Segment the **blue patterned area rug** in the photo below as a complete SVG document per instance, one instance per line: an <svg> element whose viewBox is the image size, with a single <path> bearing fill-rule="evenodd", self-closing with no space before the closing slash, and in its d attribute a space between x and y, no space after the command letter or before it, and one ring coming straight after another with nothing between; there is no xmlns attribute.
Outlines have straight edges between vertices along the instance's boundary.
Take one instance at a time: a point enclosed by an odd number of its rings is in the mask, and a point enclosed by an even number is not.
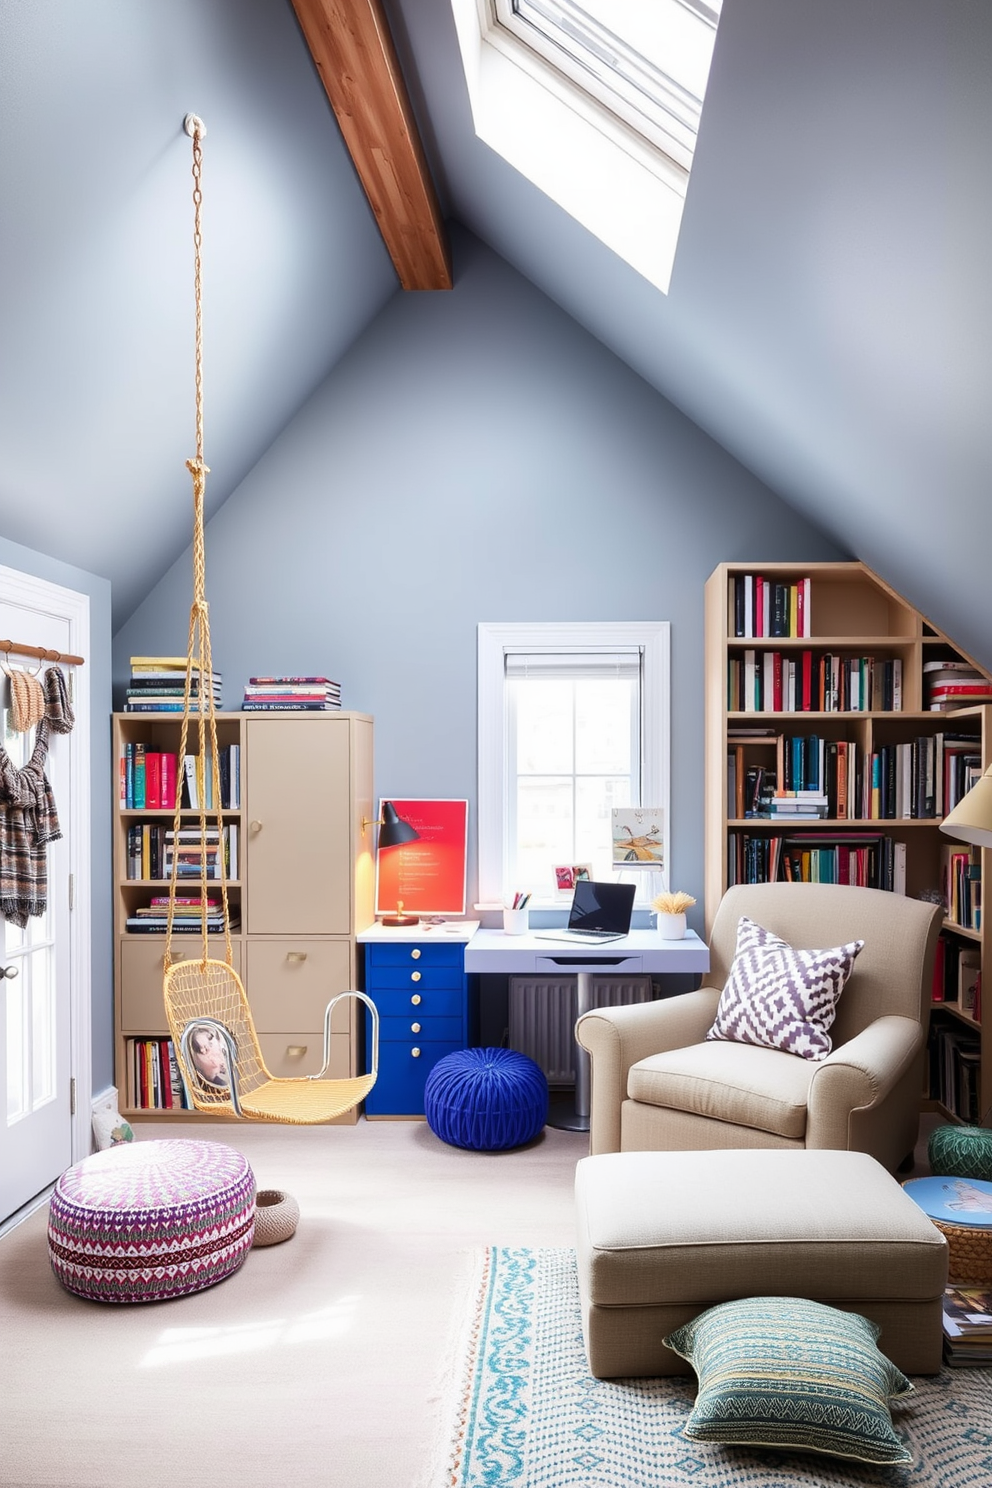
<svg viewBox="0 0 992 1488"><path fill-rule="evenodd" d="M936 1378L915 1377L916 1392L893 1415L895 1427L914 1451L913 1466L879 1468L808 1453L785 1453L693 1443L680 1435L695 1395L695 1378L598 1381L589 1374L584 1352L574 1253L569 1249L493 1249L487 1254L459 1388L456 1425L442 1482L446 1488L701 1488L909 1488L979 1488L992 1483L992 1370L947 1368Z"/></svg>

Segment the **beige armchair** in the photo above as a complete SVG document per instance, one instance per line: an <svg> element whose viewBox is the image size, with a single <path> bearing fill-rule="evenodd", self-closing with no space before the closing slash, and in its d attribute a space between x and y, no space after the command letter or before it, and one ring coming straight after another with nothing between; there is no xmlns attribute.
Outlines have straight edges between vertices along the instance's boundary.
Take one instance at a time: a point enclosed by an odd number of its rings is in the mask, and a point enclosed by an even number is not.
<svg viewBox="0 0 992 1488"><path fill-rule="evenodd" d="M869 1153L893 1172L912 1152L918 1137L933 959L943 912L939 906L885 891L834 885L788 883L736 886L727 891L715 917L710 941L711 967L700 990L655 1002L593 1010L578 1019L575 1036L591 1057L591 1152L767 1147L856 1150ZM829 948L859 938L866 942L838 1002L830 1055L820 1062L753 1045L705 1040L735 953L737 925L743 914L797 948Z"/></svg>

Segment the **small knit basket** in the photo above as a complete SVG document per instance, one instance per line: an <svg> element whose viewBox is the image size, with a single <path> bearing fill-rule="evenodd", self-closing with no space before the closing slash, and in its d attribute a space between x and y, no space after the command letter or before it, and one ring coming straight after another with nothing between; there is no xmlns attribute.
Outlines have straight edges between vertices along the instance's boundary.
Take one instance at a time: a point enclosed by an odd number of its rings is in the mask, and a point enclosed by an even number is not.
<svg viewBox="0 0 992 1488"><path fill-rule="evenodd" d="M280 1243L292 1237L296 1230L300 1213L298 1202L290 1195L280 1190L266 1190L256 1192L255 1225L253 1247L259 1247Z"/></svg>

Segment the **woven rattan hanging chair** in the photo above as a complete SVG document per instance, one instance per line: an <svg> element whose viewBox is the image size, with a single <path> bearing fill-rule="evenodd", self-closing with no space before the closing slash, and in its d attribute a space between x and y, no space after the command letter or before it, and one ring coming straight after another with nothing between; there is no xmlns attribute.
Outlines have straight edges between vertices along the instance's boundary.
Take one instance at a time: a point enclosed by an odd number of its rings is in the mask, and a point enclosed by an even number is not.
<svg viewBox="0 0 992 1488"><path fill-rule="evenodd" d="M309 1125L326 1122L350 1111L366 1097L376 1081L378 1060L378 1014L374 1004L362 992L347 990L330 999L324 1015L324 1065L316 1075L293 1078L274 1078L265 1067L245 990L233 966L220 785L208 609L205 597L204 526L205 463L203 458L200 224L203 125L191 114L185 126L193 141L195 297L196 303L196 457L186 462L193 479L194 515L193 548L194 593L190 619L179 756L185 759L193 699L194 674L197 680L198 778L207 784L215 807L225 952L224 962L209 956L207 853L201 850L201 907L203 950L201 958L172 962L172 943L179 860L178 850L172 854L165 955L164 1000L167 1020L189 1106L212 1115ZM350 1078L328 1078L333 1009L346 998L362 1002L369 1010L372 1034L368 1074ZM199 792L200 846L207 844L207 788ZM178 843L182 812L181 793L177 792L173 842Z"/></svg>

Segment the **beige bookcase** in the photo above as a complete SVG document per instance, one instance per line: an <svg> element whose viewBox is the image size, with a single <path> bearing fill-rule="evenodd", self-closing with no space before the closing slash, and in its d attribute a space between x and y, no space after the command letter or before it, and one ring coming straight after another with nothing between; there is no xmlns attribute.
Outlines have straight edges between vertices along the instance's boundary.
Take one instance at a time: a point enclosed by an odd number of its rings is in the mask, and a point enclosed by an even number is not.
<svg viewBox="0 0 992 1488"><path fill-rule="evenodd" d="M784 838L797 834L826 845L843 834L884 835L899 844L908 895L944 891L943 873L949 850L967 850L940 831L937 817L865 818L854 815L794 823L737 815L738 799L731 787L731 763L776 769L779 737L816 735L827 740L854 742L863 760L877 750L942 734L969 735L983 770L992 760L992 707L981 705L936 712L927 708L925 663L938 660L968 661L986 678L988 674L865 565L858 563L784 564L725 563L714 570L705 587L705 916L707 932L726 888L739 870L738 838ZM877 672L892 660L901 663L901 710L876 706L858 711L791 711L762 707L761 711L728 705L742 700L731 688L731 673L748 652L777 652L787 661L811 650L815 669L822 655L872 658ZM808 635L797 637L735 635L736 582L747 575L790 586L807 579ZM980 1114L992 1106L992 1014L980 1022L954 1001L948 1000L933 1006L933 1037L946 1028L943 1044L968 1046ZM955 956L963 953L966 965L977 957L981 969L991 965L989 932L983 916L979 928L969 929L947 918L943 930ZM961 1061L944 1049L934 1051L927 1100L946 1115L957 1115L958 1104L937 1064L945 1059L953 1081ZM992 854L974 849L987 886ZM947 994L957 994L957 975Z"/></svg>
<svg viewBox="0 0 992 1488"><path fill-rule="evenodd" d="M361 829L363 820L374 818L372 786L373 727L371 718L350 711L307 714L217 714L218 749L240 748L240 805L223 811L224 824L236 826L239 868L229 881L234 966L243 979L267 1066L274 1076L305 1075L321 1067L324 1007L333 994L359 985L355 934L373 922L374 869L372 828ZM168 892L168 880L128 877L128 828L147 824L171 831L173 810L128 809L118 781L126 744L140 743L154 752L178 752L181 720L166 715L121 713L112 716L116 799L114 837L116 1079L123 1115L181 1118L191 1113L142 1107L135 1079L135 1041L166 1038L162 993L164 935L128 932L126 920L155 896ZM332 1077L359 1072L358 1016L344 1004L334 1015ZM173 936L173 956L200 956L203 942L198 933ZM200 878L185 881L185 893L199 895ZM210 953L224 958L223 937L218 937ZM184 821L196 827L199 813L184 810ZM192 723L186 749L195 750L196 730ZM340 1121L358 1120L354 1112Z"/></svg>

